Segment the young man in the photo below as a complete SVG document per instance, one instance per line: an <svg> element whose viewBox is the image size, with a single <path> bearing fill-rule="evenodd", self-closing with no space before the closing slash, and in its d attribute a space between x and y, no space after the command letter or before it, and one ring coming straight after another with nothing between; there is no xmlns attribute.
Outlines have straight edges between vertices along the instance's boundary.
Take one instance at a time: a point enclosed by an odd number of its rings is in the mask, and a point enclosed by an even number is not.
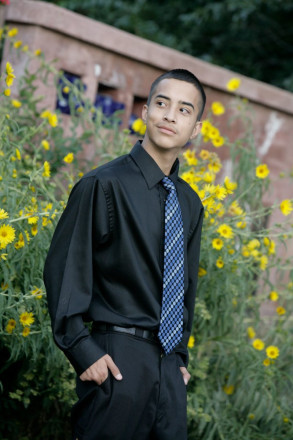
<svg viewBox="0 0 293 440"><path fill-rule="evenodd" d="M187 436L186 415L186 386L190 377L187 370L188 358L187 345L192 325L198 267L203 210L199 197L178 175L178 155L189 140L194 138L200 131L200 120L205 104L205 92L194 74L182 69L175 69L160 76L152 85L148 101L144 107L142 116L146 123L146 132L142 142L137 142L130 153L88 173L73 188L66 208L57 226L45 265L44 276L54 337L57 344L64 352L77 372L77 392L79 399L72 412L73 439L100 440L185 440ZM93 322L90 332L84 321Z"/></svg>

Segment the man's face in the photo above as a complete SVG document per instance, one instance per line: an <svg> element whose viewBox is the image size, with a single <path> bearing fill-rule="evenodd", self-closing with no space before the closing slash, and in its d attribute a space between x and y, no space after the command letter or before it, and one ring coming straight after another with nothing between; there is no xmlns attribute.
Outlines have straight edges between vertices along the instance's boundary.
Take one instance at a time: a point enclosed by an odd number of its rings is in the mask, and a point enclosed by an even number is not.
<svg viewBox="0 0 293 440"><path fill-rule="evenodd" d="M184 81L173 79L163 79L157 86L151 99L149 106L145 105L143 109L142 116L146 123L147 127L144 142L155 148L164 149L181 149L189 140L194 138L200 130L201 123L197 122L197 116L199 111L200 95L198 91L193 84Z"/></svg>

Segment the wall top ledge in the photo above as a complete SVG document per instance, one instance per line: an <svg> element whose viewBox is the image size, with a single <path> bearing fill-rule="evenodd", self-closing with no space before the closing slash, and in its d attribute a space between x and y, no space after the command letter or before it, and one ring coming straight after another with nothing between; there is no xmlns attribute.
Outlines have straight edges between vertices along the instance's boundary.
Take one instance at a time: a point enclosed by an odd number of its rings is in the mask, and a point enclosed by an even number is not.
<svg viewBox="0 0 293 440"><path fill-rule="evenodd" d="M170 48L158 44L81 15L52 4L40 1L30 0L11 0L10 5L5 8L5 23L22 24L43 27L102 48L118 54L158 68L164 70L181 67L186 68L196 73L204 85L227 92L226 84L231 77L241 78L241 86L239 90L241 96L255 102L289 114L293 114L293 94L281 89L212 64Z"/></svg>

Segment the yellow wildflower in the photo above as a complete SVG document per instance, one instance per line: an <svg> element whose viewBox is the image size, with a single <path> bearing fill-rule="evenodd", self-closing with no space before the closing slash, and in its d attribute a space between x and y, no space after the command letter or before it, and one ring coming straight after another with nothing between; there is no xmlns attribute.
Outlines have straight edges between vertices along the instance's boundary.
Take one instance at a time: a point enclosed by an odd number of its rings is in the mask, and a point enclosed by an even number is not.
<svg viewBox="0 0 293 440"><path fill-rule="evenodd" d="M30 328L28 327L24 327L23 332L22 330L22 335L23 337L27 337L28 336L30 332Z"/></svg>
<svg viewBox="0 0 293 440"><path fill-rule="evenodd" d="M49 124L53 127L56 127L58 124L58 119L56 114L50 114L48 118L48 120Z"/></svg>
<svg viewBox="0 0 293 440"><path fill-rule="evenodd" d="M248 416L248 417L250 420L254 420L255 416L253 413L250 413Z"/></svg>
<svg viewBox="0 0 293 440"><path fill-rule="evenodd" d="M7 212L3 209L1 207L0 212L0 219L4 219L9 218L9 216Z"/></svg>
<svg viewBox="0 0 293 440"><path fill-rule="evenodd" d="M236 227L240 229L244 229L247 225L245 221L240 221L236 223Z"/></svg>
<svg viewBox="0 0 293 440"><path fill-rule="evenodd" d="M146 124L144 123L139 132L140 135L143 136L144 136L144 135L146 131Z"/></svg>
<svg viewBox="0 0 293 440"><path fill-rule="evenodd" d="M268 251L269 255L274 254L275 254L275 244L274 240L271 239Z"/></svg>
<svg viewBox="0 0 293 440"><path fill-rule="evenodd" d="M274 346L268 346L266 349L266 353L268 358L272 359L276 359L279 355L279 351L278 347Z"/></svg>
<svg viewBox="0 0 293 440"><path fill-rule="evenodd" d="M22 104L19 100L13 99L11 102L13 107L18 108L19 108L23 105Z"/></svg>
<svg viewBox="0 0 293 440"><path fill-rule="evenodd" d="M68 94L70 90L69 86L64 86L62 90L64 92L62 93Z"/></svg>
<svg viewBox="0 0 293 440"><path fill-rule="evenodd" d="M237 200L236 200L232 202L228 209L228 213L231 215L239 216L243 214L243 210L239 205Z"/></svg>
<svg viewBox="0 0 293 440"><path fill-rule="evenodd" d="M198 189L197 185L191 184L191 186L197 193L201 200L203 200L205 196L205 191L203 189L201 190ZM196 186L196 190L195 188Z"/></svg>
<svg viewBox="0 0 293 440"><path fill-rule="evenodd" d="M34 236L36 236L38 232L38 229L37 224L34 224L31 229L31 234Z"/></svg>
<svg viewBox="0 0 293 440"><path fill-rule="evenodd" d="M16 249L19 249L24 247L25 246L25 242L24 237L22 233L19 234L19 240L14 244L16 245L14 245Z"/></svg>
<svg viewBox="0 0 293 440"><path fill-rule="evenodd" d="M209 172L204 173L203 178L204 181L208 183L212 183L215 179L215 174L211 172L207 171Z"/></svg>
<svg viewBox="0 0 293 440"><path fill-rule="evenodd" d="M202 149L199 154L199 155L201 159L205 160L209 159L210 155L210 152L208 150Z"/></svg>
<svg viewBox="0 0 293 440"><path fill-rule="evenodd" d="M213 172L217 173L221 170L222 166L221 162L220 162L217 157L217 159L211 161L208 165L209 170L211 170Z"/></svg>
<svg viewBox="0 0 293 440"><path fill-rule="evenodd" d="M209 133L212 127L213 127L211 123L207 120L205 120L202 122L201 133L204 136L208 136L209 138Z"/></svg>
<svg viewBox="0 0 293 440"><path fill-rule="evenodd" d="M289 422L289 418L288 417L284 417L283 420L284 423L288 423Z"/></svg>
<svg viewBox="0 0 293 440"><path fill-rule="evenodd" d="M35 320L32 312L22 312L19 318L20 322L23 326L30 326Z"/></svg>
<svg viewBox="0 0 293 440"><path fill-rule="evenodd" d="M284 216L286 216L290 214L293 209L293 206L291 200L288 199L284 199L280 204L280 209Z"/></svg>
<svg viewBox="0 0 293 440"><path fill-rule="evenodd" d="M195 339L193 335L192 334L189 338L188 344L188 348L193 348L195 343Z"/></svg>
<svg viewBox="0 0 293 440"><path fill-rule="evenodd" d="M218 102L216 101L212 103L211 108L213 114L216 115L223 115L221 114L225 113L225 108L221 102Z"/></svg>
<svg viewBox="0 0 293 440"><path fill-rule="evenodd" d="M4 95L8 97L11 95L11 90L9 89L5 89L4 91Z"/></svg>
<svg viewBox="0 0 293 440"><path fill-rule="evenodd" d="M217 136L212 138L212 143L215 148L218 148L224 145L225 140L224 139L222 136Z"/></svg>
<svg viewBox="0 0 293 440"><path fill-rule="evenodd" d="M46 119L44 118L48 118L51 114L52 113L48 110L46 110L42 112L40 116L40 117Z"/></svg>
<svg viewBox="0 0 293 440"><path fill-rule="evenodd" d="M260 164L260 165L256 167L255 173L257 178L263 179L267 177L269 175L270 171L267 165L265 164Z"/></svg>
<svg viewBox="0 0 293 440"><path fill-rule="evenodd" d="M261 270L265 270L267 266L268 262L268 257L264 255L263 254L260 258L260 268Z"/></svg>
<svg viewBox="0 0 293 440"><path fill-rule="evenodd" d="M225 224L221 224L217 230L217 232L219 232L221 236L225 237L223 238L228 238L228 239L232 238L234 234L232 229L229 225Z"/></svg>
<svg viewBox="0 0 293 440"><path fill-rule="evenodd" d="M247 328L247 332L248 336L250 339L254 339L256 334L255 333L254 328L250 326L250 327Z"/></svg>
<svg viewBox="0 0 293 440"><path fill-rule="evenodd" d="M11 334L15 328L16 326L16 321L13 319L9 319L8 324L7 322L6 329L7 333Z"/></svg>
<svg viewBox="0 0 293 440"><path fill-rule="evenodd" d="M35 287L35 289L31 291L31 294L37 298L37 299L41 299L43 295L43 292L41 288Z"/></svg>
<svg viewBox="0 0 293 440"><path fill-rule="evenodd" d="M215 196L218 200L222 200L227 196L227 192L225 188L220 186L221 185L217 185L215 191Z"/></svg>
<svg viewBox="0 0 293 440"><path fill-rule="evenodd" d="M18 160L21 160L21 156L20 152L18 148L17 147L15 151L16 157Z"/></svg>
<svg viewBox="0 0 293 440"><path fill-rule="evenodd" d="M265 346L264 342L260 339L256 339L252 342L254 343L252 344L255 349L261 351L263 350Z"/></svg>
<svg viewBox="0 0 293 440"><path fill-rule="evenodd" d="M191 184L193 182L194 178L194 173L191 171L186 171L188 172L184 172L181 176L181 178L187 182L187 183Z"/></svg>
<svg viewBox="0 0 293 440"><path fill-rule="evenodd" d="M234 91L238 89L241 83L241 80L238 78L232 78L227 82L226 86L227 90L232 91Z"/></svg>
<svg viewBox="0 0 293 440"><path fill-rule="evenodd" d="M275 301L277 301L279 297L278 292L274 291L271 291L269 295L270 300Z"/></svg>
<svg viewBox="0 0 293 440"><path fill-rule="evenodd" d="M15 78L14 71L10 62L7 62L6 65L6 71L7 75L6 80L5 80L8 87L11 87Z"/></svg>
<svg viewBox="0 0 293 440"><path fill-rule="evenodd" d="M223 242L220 238L216 238L212 240L212 245L214 249L219 250L223 247L224 243Z"/></svg>
<svg viewBox="0 0 293 440"><path fill-rule="evenodd" d="M223 391L228 395L232 395L234 393L235 387L234 385L226 385L223 387Z"/></svg>
<svg viewBox="0 0 293 440"><path fill-rule="evenodd" d="M212 139L216 138L220 136L220 132L219 129L215 128L217 127L211 126L210 130L209 131L209 137Z"/></svg>
<svg viewBox="0 0 293 440"><path fill-rule="evenodd" d="M221 269L222 267L223 269L224 263L224 262L222 258L223 257L219 257L216 262L216 266Z"/></svg>
<svg viewBox="0 0 293 440"><path fill-rule="evenodd" d="M83 177L84 173L83 172L79 172L78 175L79 178Z"/></svg>
<svg viewBox="0 0 293 440"><path fill-rule="evenodd" d="M50 150L50 145L48 141L46 140L42 140L41 145L45 150Z"/></svg>
<svg viewBox="0 0 293 440"><path fill-rule="evenodd" d="M235 189L237 189L237 185L238 186L236 182L231 182L228 176L226 176L224 180L224 185L228 193L228 194L232 194Z"/></svg>
<svg viewBox="0 0 293 440"><path fill-rule="evenodd" d="M266 358L263 362L263 365L267 367L267 365L268 367L271 363L270 359Z"/></svg>
<svg viewBox="0 0 293 440"><path fill-rule="evenodd" d="M216 186L212 184L205 184L203 190L204 188L204 191L209 193L210 194L214 194L216 189Z"/></svg>
<svg viewBox="0 0 293 440"><path fill-rule="evenodd" d="M196 166L198 162L197 158L195 156L195 152L188 149L183 154L183 155L189 166Z"/></svg>
<svg viewBox="0 0 293 440"><path fill-rule="evenodd" d="M3 249L9 244L14 241L15 237L15 230L12 226L3 224L0 228L0 248Z"/></svg>
<svg viewBox="0 0 293 440"><path fill-rule="evenodd" d="M10 29L7 33L8 37L13 37L17 35L18 34L18 30L17 28L14 28Z"/></svg>
<svg viewBox="0 0 293 440"><path fill-rule="evenodd" d="M247 245L247 246L249 250L254 250L252 249L258 248L260 247L260 243L258 239L254 239L250 240L248 244Z"/></svg>
<svg viewBox="0 0 293 440"><path fill-rule="evenodd" d="M207 272L203 267L199 267L198 272L198 276L201 277L205 276L207 273Z"/></svg>
<svg viewBox="0 0 293 440"><path fill-rule="evenodd" d="M284 307L280 306L278 306L276 310L277 314L280 315L280 316L285 314L286 313L286 309Z"/></svg>
<svg viewBox="0 0 293 440"><path fill-rule="evenodd" d="M37 49L34 51L34 55L37 56L41 55L42 52L41 49Z"/></svg>
<svg viewBox="0 0 293 440"><path fill-rule="evenodd" d="M72 153L68 153L63 159L64 162L70 164L74 159L74 154Z"/></svg>
<svg viewBox="0 0 293 440"><path fill-rule="evenodd" d="M48 161L45 161L44 164L44 170L42 175L45 177L49 178L50 176L50 165Z"/></svg>
<svg viewBox="0 0 293 440"><path fill-rule="evenodd" d="M144 123L142 119L140 118L138 118L134 120L131 126L132 129L135 133L139 133Z"/></svg>
<svg viewBox="0 0 293 440"><path fill-rule="evenodd" d="M23 53L24 52L27 52L29 48L28 45L24 45L22 48Z"/></svg>
<svg viewBox="0 0 293 440"><path fill-rule="evenodd" d="M18 49L20 46L21 48L22 42L21 40L17 40L19 41L15 41L13 47L14 45L14 48Z"/></svg>
<svg viewBox="0 0 293 440"><path fill-rule="evenodd" d="M251 255L256 259L258 259L259 255L260 257L260 252L256 249L252 249L251 251Z"/></svg>

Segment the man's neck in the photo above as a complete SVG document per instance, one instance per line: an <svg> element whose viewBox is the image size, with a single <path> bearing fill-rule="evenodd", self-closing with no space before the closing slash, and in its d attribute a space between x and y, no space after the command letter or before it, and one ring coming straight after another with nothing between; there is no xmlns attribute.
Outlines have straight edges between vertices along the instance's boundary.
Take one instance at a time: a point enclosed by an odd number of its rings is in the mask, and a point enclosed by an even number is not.
<svg viewBox="0 0 293 440"><path fill-rule="evenodd" d="M161 149L162 150L156 149L154 149L151 145L143 141L141 145L145 150L153 159L157 164L164 174L167 176L170 174L172 167L179 154L181 150L181 148L169 150Z"/></svg>

